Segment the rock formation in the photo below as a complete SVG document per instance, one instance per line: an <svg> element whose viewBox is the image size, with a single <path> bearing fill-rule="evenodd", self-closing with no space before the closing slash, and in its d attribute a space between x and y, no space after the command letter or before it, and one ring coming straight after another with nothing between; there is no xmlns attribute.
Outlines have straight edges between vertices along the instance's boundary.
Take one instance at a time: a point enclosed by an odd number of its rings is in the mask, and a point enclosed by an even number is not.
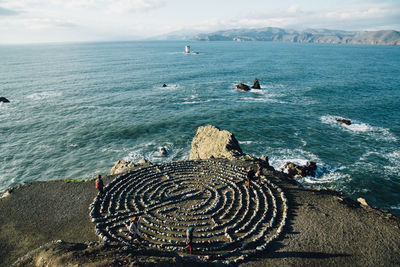
<svg viewBox="0 0 400 267"><path fill-rule="evenodd" d="M254 83L252 87L254 89L261 89L259 82L257 78L255 78Z"/></svg>
<svg viewBox="0 0 400 267"><path fill-rule="evenodd" d="M192 141L192 143L189 160L194 160L198 159L221 158L226 158L231 160L244 155L240 147L238 142L235 137L232 133L226 130L221 130L216 127L211 125L199 127L195 136Z"/></svg>
<svg viewBox="0 0 400 267"><path fill-rule="evenodd" d="M350 125L351 125L351 121L347 119L336 118L336 121L343 124Z"/></svg>
<svg viewBox="0 0 400 267"><path fill-rule="evenodd" d="M361 205L365 207L369 207L369 206L366 200L365 199L360 197L360 198L357 199L357 200Z"/></svg>
<svg viewBox="0 0 400 267"><path fill-rule="evenodd" d="M110 175L114 175L124 173L132 169L137 166L135 164L129 161L120 160L115 163L115 164L112 168L110 172Z"/></svg>
<svg viewBox="0 0 400 267"><path fill-rule="evenodd" d="M162 85L163 89L164 88L168 86L165 84Z"/></svg>
<svg viewBox="0 0 400 267"><path fill-rule="evenodd" d="M0 102L9 103L10 102L7 98L3 97L0 97Z"/></svg>
<svg viewBox="0 0 400 267"><path fill-rule="evenodd" d="M287 171L289 175L294 176L299 175L303 177L308 176L315 176L315 172L317 168L317 166L315 162L309 161L305 164L307 165L301 166L297 165L291 162L287 162L284 167L285 168L287 168Z"/></svg>
<svg viewBox="0 0 400 267"><path fill-rule="evenodd" d="M238 90L243 91L249 91L250 89L250 87L245 84L241 83L239 83L236 87Z"/></svg>

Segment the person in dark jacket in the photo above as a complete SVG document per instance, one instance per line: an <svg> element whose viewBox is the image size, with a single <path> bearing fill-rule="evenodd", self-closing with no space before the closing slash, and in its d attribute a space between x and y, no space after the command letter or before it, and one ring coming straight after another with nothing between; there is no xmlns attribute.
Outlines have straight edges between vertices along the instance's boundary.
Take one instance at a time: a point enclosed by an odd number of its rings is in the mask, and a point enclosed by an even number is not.
<svg viewBox="0 0 400 267"><path fill-rule="evenodd" d="M247 170L246 176L249 190L251 185L251 179L252 181L255 175L255 173L252 167L250 165Z"/></svg>

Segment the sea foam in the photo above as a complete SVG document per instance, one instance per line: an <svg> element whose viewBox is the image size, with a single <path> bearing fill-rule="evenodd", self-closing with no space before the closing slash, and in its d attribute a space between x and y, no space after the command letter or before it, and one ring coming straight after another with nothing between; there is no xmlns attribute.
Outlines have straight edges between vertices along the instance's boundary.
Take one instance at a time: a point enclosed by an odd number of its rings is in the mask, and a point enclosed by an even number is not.
<svg viewBox="0 0 400 267"><path fill-rule="evenodd" d="M378 140L392 141L394 142L398 140L398 139L394 134L390 132L390 129L385 128L371 125L355 120L351 120L351 125L347 125L336 121L336 118L341 119L345 119L341 116L327 115L320 118L322 123L329 124L330 126L339 128L355 134L364 134Z"/></svg>

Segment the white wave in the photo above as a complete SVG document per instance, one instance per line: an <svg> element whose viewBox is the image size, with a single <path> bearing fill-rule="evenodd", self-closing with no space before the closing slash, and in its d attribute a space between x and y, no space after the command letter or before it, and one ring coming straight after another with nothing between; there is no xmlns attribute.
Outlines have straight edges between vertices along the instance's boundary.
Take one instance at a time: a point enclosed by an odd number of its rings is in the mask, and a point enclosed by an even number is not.
<svg viewBox="0 0 400 267"><path fill-rule="evenodd" d="M210 102L215 100L209 99L207 100L202 100L186 101L182 102L181 104L198 104Z"/></svg>
<svg viewBox="0 0 400 267"><path fill-rule="evenodd" d="M385 177L392 176L400 176L400 151L384 152L374 151L370 151L363 154L355 165L365 170L373 172L384 171ZM378 158L380 162L376 162L376 158ZM386 178L389 179L391 178Z"/></svg>
<svg viewBox="0 0 400 267"><path fill-rule="evenodd" d="M167 91L168 90L173 91L171 90L176 90L180 88L180 85L178 84L173 83L171 84L166 83L167 87L162 87L163 84L155 86L154 88Z"/></svg>
<svg viewBox="0 0 400 267"><path fill-rule="evenodd" d="M337 168L327 165L323 162L314 154L304 150L300 149L296 149L292 150L288 149L283 149L278 151L277 155L270 156L270 163L275 169L280 170L287 173L287 168L283 168L286 162L292 162L296 164L301 166L306 165L307 161L313 161L317 163L317 168L315 177L308 176L306 177L296 177L296 181L303 185L309 185L313 187L322 188L330 188L335 190L342 191L346 184L351 180L351 175L343 173L344 167Z"/></svg>
<svg viewBox="0 0 400 267"><path fill-rule="evenodd" d="M236 101L238 102L243 103L275 103L286 104L286 102L277 99L271 98L254 98L246 97Z"/></svg>
<svg viewBox="0 0 400 267"><path fill-rule="evenodd" d="M303 177L296 179L299 183L304 184L313 185L311 186L319 185L330 188L336 189L340 188L340 184L347 184L351 179L351 178L350 174L346 174L339 172L341 171L335 171L333 170L320 176L312 177L311 176Z"/></svg>
<svg viewBox="0 0 400 267"><path fill-rule="evenodd" d="M8 107L9 103L6 103L0 102L0 110L6 110Z"/></svg>
<svg viewBox="0 0 400 267"><path fill-rule="evenodd" d="M167 142L161 144L161 146L155 144L155 142L151 142L136 146L135 150L129 152L127 157L122 158L126 161L131 161L135 163L144 158L149 161L154 163L171 162L171 161L184 160L188 159L190 153L182 148L176 148L173 143ZM160 152L160 147L165 147L167 151L167 156L162 156Z"/></svg>
<svg viewBox="0 0 400 267"><path fill-rule="evenodd" d="M45 150L49 148L50 148L50 146L45 144L40 144L36 146L35 145L35 149L40 150Z"/></svg>
<svg viewBox="0 0 400 267"><path fill-rule="evenodd" d="M249 145L257 142L253 141L239 141L238 140L239 144L244 144Z"/></svg>
<svg viewBox="0 0 400 267"><path fill-rule="evenodd" d="M389 209L396 210L400 210L400 204L396 205L393 205L389 207Z"/></svg>
<svg viewBox="0 0 400 267"><path fill-rule="evenodd" d="M34 93L27 96L27 98L34 100L42 100L54 98L62 96L62 92L50 91L48 92Z"/></svg>
<svg viewBox="0 0 400 267"><path fill-rule="evenodd" d="M285 162L290 162L294 163L298 165L305 165L308 161L321 162L319 158L315 155L314 154L304 150L300 149L293 149L295 150L287 149L279 149L275 155L271 155L270 159L270 163L274 168L279 169L283 169L283 166L287 163Z"/></svg>
<svg viewBox="0 0 400 267"><path fill-rule="evenodd" d="M336 118L341 119L345 119L340 116L327 115L325 116L321 116L321 122L336 127L346 130L353 133L358 133L365 134L379 140L393 141L397 141L397 137L387 129L382 127L374 126L354 120L351 120L351 125L347 125L336 121Z"/></svg>

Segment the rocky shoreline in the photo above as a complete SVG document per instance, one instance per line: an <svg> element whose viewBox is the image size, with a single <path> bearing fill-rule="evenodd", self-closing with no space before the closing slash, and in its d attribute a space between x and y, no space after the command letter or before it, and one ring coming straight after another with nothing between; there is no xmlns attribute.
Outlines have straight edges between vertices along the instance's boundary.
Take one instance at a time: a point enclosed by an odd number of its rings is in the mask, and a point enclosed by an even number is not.
<svg viewBox="0 0 400 267"><path fill-rule="evenodd" d="M125 266L148 265L173 265L184 266L190 264L199 265L219 263L199 259L196 254L191 255L177 251L158 250L136 242L133 246L122 245L117 242L106 242L95 233L95 225L91 220L88 209L97 194L93 180L74 182L58 181L25 183L6 191L0 199L0 265L33 266L75 266L80 264L86 266L101 266L120 265ZM263 250L247 258L244 264L257 266L261 265L298 266L313 265L392 266L400 264L400 219L388 212L370 207L365 203L361 204L332 191L300 187L290 175L268 168L264 157L264 167L263 174L283 191L287 199L288 206L286 223L280 235ZM254 166L259 159L243 153L232 133L210 126L199 128L193 141L189 160L209 160L242 168ZM113 168L113 175L104 176L104 184L108 184L118 176L130 170L140 170L152 165L148 162L130 163L120 161Z"/></svg>

